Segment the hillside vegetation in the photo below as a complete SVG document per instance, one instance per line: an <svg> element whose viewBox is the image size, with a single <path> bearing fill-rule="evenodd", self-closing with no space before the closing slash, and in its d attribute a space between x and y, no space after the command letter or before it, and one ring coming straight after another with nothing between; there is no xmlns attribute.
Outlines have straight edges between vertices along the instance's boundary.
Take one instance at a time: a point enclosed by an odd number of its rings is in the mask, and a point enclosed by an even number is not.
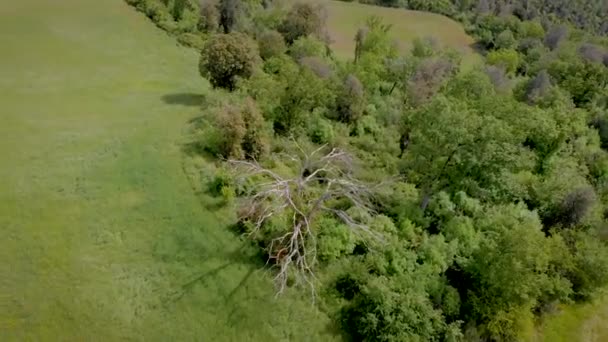
<svg viewBox="0 0 608 342"><path fill-rule="evenodd" d="M602 18L601 6L582 26L564 14L577 13L582 0L558 10L547 7L557 1L526 1L526 10L539 9L526 17L502 1L398 1L387 5L420 9L448 15L461 21L475 41L478 54L472 54L465 34L454 26L461 42L431 28L407 29L398 22L408 18L455 23L441 16L349 4L255 0L127 0L142 16L120 1L67 1L57 4L28 0L0 6L3 55L0 67L0 91L5 109L0 134L0 153L5 156L0 182L1 281L0 336L7 340L65 340L392 341L469 341L600 340L605 337L605 291L608 281L608 44L596 19ZM353 44L335 52L338 33L351 36ZM369 9L368 17L333 11L341 5L355 13ZM167 33L153 29L144 15Z"/></svg>
<svg viewBox="0 0 608 342"><path fill-rule="evenodd" d="M217 169L201 168L201 174L193 177L201 193L216 197L222 210L233 211L233 230L243 242L258 250L273 275L278 295L298 291L309 294L316 306L330 317L347 341L468 340L516 341L536 339L535 324L543 321L547 337L556 331L546 319L561 308L597 301L608 281L608 249L606 245L608 138L606 131L608 95L608 51L604 38L569 26L566 21L540 16L525 18L491 9L475 12L463 3L462 18L483 57L475 67L464 68L462 53L431 37L413 39L409 50L400 49L393 37L403 34L381 16L371 14L355 31L351 58L337 58L332 48L332 26L341 25L345 18L320 3L245 2L229 0L195 2L181 1L127 0L146 14L153 5L163 13L159 26L179 27L199 12L198 22L188 34L200 41L199 73L216 88L216 95L208 98L200 118L192 123L195 155L215 161ZM181 38L185 31L171 30Z"/></svg>

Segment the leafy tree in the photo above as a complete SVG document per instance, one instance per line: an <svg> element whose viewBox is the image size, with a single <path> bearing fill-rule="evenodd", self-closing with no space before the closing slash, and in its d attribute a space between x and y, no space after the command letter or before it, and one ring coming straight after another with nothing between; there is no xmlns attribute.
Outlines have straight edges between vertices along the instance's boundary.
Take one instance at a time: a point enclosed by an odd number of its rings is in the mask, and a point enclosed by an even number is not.
<svg viewBox="0 0 608 342"><path fill-rule="evenodd" d="M219 25L222 27L225 34L231 33L233 29L237 22L238 13L240 4L238 0L220 0L219 7L219 11L220 15L219 20Z"/></svg>
<svg viewBox="0 0 608 342"><path fill-rule="evenodd" d="M571 227L581 223L596 200L596 196L592 188L579 188L566 195L558 206L556 206L545 220L545 223L549 226L559 224L565 227Z"/></svg>
<svg viewBox="0 0 608 342"><path fill-rule="evenodd" d="M187 0L174 0L172 10L171 12L174 20L176 21L180 21L182 19L184 10L185 10L187 4Z"/></svg>
<svg viewBox="0 0 608 342"><path fill-rule="evenodd" d="M507 29L499 34L496 38L495 47L498 49L510 49L514 48L517 42L511 30Z"/></svg>
<svg viewBox="0 0 608 342"><path fill-rule="evenodd" d="M313 73L319 78L326 79L332 76L333 71L330 65L325 62L324 60L319 57L313 56L308 57L304 57L299 60L299 64L303 67L309 70Z"/></svg>
<svg viewBox="0 0 608 342"><path fill-rule="evenodd" d="M200 6L198 28L200 31L207 32L211 33L216 32L219 26L219 16L218 5L216 1L212 0L201 1Z"/></svg>
<svg viewBox="0 0 608 342"><path fill-rule="evenodd" d="M600 64L583 61L579 58L568 60L556 60L551 63L548 68L549 73L559 86L570 93L575 104L579 106L591 103L598 95L602 94L603 89L608 85L608 69Z"/></svg>
<svg viewBox="0 0 608 342"><path fill-rule="evenodd" d="M286 287L289 278L293 276L302 284L309 285L314 292L313 268L317 260L318 246L316 236L320 233L314 229L328 227L322 223L315 226L321 216L332 217L343 222L345 229L357 230L373 238L379 238L378 234L364 218L372 215L371 188L354 177L353 157L343 150L333 149L326 153L322 147L310 153L295 154L292 158L298 171L294 174L282 175L255 162L236 160L229 161L237 169L240 178L254 182L252 190L247 197L243 198L239 211L239 219L246 225L250 235L263 245L270 260L277 264L279 274L275 279L280 294ZM325 231L328 236L337 233ZM278 224L273 224L273 220L279 220Z"/></svg>
<svg viewBox="0 0 608 342"><path fill-rule="evenodd" d="M545 45L550 49L553 50L557 49L560 44L566 39L568 34L568 30L566 26L562 25L558 25L551 28L547 33L544 40Z"/></svg>
<svg viewBox="0 0 608 342"><path fill-rule="evenodd" d="M534 78L530 80L526 88L526 94L525 94L527 102L531 104L537 103L538 101L548 95L551 87L551 80L549 75L546 70L541 70Z"/></svg>
<svg viewBox="0 0 608 342"><path fill-rule="evenodd" d="M517 51L510 49L503 49L490 52L487 57L488 64L492 65L501 66L505 68L506 72L510 74L514 74L517 70L520 64L520 57Z"/></svg>
<svg viewBox="0 0 608 342"><path fill-rule="evenodd" d="M421 105L430 99L434 95L437 93L447 78L453 71L455 67L450 61L444 58L434 58L422 61L418 66L409 81L407 87L409 99L415 106Z"/></svg>
<svg viewBox="0 0 608 342"><path fill-rule="evenodd" d="M285 42L282 36L279 32L275 31L266 31L259 35L257 40L261 57L265 60L269 59L269 58L278 56L286 52L286 47Z"/></svg>
<svg viewBox="0 0 608 342"><path fill-rule="evenodd" d="M237 77L241 77L246 78L250 77L259 61L259 55L255 43L246 35L239 33L232 33L228 34L218 34L209 39L201 53L199 64L199 71L203 77L208 77L211 83L216 87L227 88L233 90Z"/></svg>
<svg viewBox="0 0 608 342"><path fill-rule="evenodd" d="M347 76L346 80L344 82L342 92L337 98L337 108L340 116L340 120L346 122L355 122L362 116L366 105L365 100L365 91L362 84L353 74Z"/></svg>
<svg viewBox="0 0 608 342"><path fill-rule="evenodd" d="M305 57L324 57L326 54L326 45L319 40L313 37L309 36L305 36L293 41L289 49L289 53L296 61L301 59Z"/></svg>
<svg viewBox="0 0 608 342"><path fill-rule="evenodd" d="M569 283L564 281L557 275L550 272L552 257L551 246L544 234L538 217L521 206L511 205L492 209L477 223L484 237L478 249L467 262L464 269L472 279L473 286L470 290L468 302L473 317L486 323L487 332L492 339L507 340L517 339L522 317L520 313L527 312L538 303L538 300L546 290L558 286L557 293L563 296L568 294Z"/></svg>
<svg viewBox="0 0 608 342"><path fill-rule="evenodd" d="M579 52L582 58L589 62L598 63L603 63L604 57L606 52L598 46L593 44L585 43L579 47Z"/></svg>
<svg viewBox="0 0 608 342"><path fill-rule="evenodd" d="M310 35L314 35L318 38L322 39L326 38L325 26L326 18L325 8L320 5L316 5L309 3L295 3L280 26L279 30L283 35L288 44L292 44L296 39Z"/></svg>

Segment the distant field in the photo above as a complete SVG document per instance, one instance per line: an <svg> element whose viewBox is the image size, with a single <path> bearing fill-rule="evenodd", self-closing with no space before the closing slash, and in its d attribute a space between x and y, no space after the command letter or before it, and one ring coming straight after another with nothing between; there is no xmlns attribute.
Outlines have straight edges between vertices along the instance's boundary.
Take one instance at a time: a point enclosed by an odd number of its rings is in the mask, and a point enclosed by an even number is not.
<svg viewBox="0 0 608 342"><path fill-rule="evenodd" d="M333 42L332 47L339 57L352 58L355 46L354 38L358 28L364 25L367 18L373 15L381 17L387 23L393 25L391 33L403 50L409 49L413 40L417 37L435 37L441 44L455 49L463 54L467 63L473 63L479 59L472 47L474 39L466 34L461 24L447 17L431 13L367 5L352 2L334 1L324 1L328 9L329 15L328 25Z"/></svg>

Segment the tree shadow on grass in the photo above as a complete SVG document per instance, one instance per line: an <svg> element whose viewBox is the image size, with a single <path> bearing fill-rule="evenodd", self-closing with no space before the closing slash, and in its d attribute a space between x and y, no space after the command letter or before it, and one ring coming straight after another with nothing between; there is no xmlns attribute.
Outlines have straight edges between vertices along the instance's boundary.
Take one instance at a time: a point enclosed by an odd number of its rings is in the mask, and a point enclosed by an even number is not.
<svg viewBox="0 0 608 342"><path fill-rule="evenodd" d="M202 106L204 103L206 98L205 95L192 93L175 93L171 94L162 95L162 99L165 103L173 105L192 106Z"/></svg>
<svg viewBox="0 0 608 342"><path fill-rule="evenodd" d="M186 295L192 292L193 288L197 285L202 284L213 279L221 272L228 268L235 266L241 266L246 265L251 269L243 277L240 281L228 294L224 296L224 301L230 301L237 292L242 289L256 270L261 269L263 264L260 263L259 252L246 243L244 243L238 248L232 252L228 252L220 257L227 261L220 265L202 272L187 280L164 297L165 304L178 302Z"/></svg>

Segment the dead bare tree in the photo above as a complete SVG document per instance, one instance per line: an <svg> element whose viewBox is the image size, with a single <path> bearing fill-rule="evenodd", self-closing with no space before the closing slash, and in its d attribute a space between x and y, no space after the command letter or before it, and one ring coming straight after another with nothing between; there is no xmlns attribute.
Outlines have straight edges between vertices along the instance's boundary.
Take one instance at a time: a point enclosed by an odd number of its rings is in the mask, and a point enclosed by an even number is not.
<svg viewBox="0 0 608 342"><path fill-rule="evenodd" d="M313 227L315 218L324 213L337 217L356 232L371 238L381 240L380 234L375 232L364 222L355 217L345 209L345 203L370 216L374 214L372 201L373 187L353 178L353 158L346 152L335 148L326 153L326 146L307 154L300 147L301 157L286 156L300 168L295 176L284 177L254 161L234 160L227 161L242 178L257 179L253 190L249 195L242 198L239 211L239 219L243 222L248 222L252 228L248 233L252 238L263 231L269 218L287 215L291 223L282 231L272 236L270 242L265 246L269 261L279 269L275 278L278 294L282 293L286 287L289 279L293 276L297 284L308 284L314 297L314 275L313 268L316 262L316 233ZM342 203L339 208L331 204L338 201Z"/></svg>

